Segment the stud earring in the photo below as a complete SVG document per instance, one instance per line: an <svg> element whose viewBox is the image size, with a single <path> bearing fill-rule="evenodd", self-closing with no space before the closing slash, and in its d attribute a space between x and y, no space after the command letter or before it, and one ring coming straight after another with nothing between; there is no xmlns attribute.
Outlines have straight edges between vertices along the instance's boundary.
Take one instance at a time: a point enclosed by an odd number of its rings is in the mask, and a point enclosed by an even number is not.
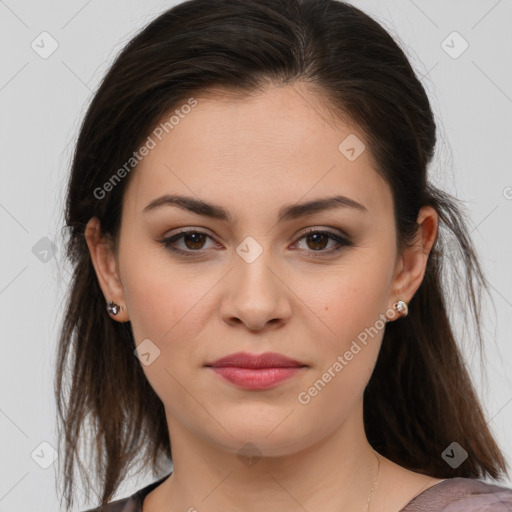
<svg viewBox="0 0 512 512"><path fill-rule="evenodd" d="M108 313L114 316L116 316L122 308L122 307L116 304L112 301L109 301L107 304L106 308Z"/></svg>
<svg viewBox="0 0 512 512"><path fill-rule="evenodd" d="M404 317L408 315L408 306L406 302L402 300L398 300L393 306L396 311L397 311Z"/></svg>

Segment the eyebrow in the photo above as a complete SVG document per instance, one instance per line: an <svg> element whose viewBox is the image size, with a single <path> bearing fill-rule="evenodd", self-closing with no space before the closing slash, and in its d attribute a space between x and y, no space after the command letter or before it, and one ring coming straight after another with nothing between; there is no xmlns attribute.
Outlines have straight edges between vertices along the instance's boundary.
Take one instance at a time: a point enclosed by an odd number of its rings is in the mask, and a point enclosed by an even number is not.
<svg viewBox="0 0 512 512"><path fill-rule="evenodd" d="M201 215L232 223L232 217L230 213L220 206L187 196L176 194L171 195L167 194L153 200L143 209L143 213L155 210L165 206L172 206ZM282 222L299 218L308 215L342 207L347 207L356 209L364 213L368 213L367 208L353 199L339 195L330 197L313 200L305 203L288 205L281 208L278 214L278 222Z"/></svg>

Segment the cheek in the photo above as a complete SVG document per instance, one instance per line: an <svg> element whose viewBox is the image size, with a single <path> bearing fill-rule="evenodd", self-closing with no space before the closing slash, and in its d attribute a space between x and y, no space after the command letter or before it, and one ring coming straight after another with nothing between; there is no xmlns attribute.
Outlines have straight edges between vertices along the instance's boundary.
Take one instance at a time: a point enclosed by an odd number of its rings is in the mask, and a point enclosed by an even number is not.
<svg viewBox="0 0 512 512"><path fill-rule="evenodd" d="M324 328L325 333L330 335L325 339L336 339L335 348L340 349L366 329L371 329L381 319L387 308L391 284L392 268L392 260L382 253L374 255L361 252L353 255L350 261L346 260L345 264L324 277L318 282L315 295L310 297L310 301L315 304L313 310L318 311L325 326L331 329Z"/></svg>
<svg viewBox="0 0 512 512"><path fill-rule="evenodd" d="M125 296L130 314L130 319L136 340L152 337L158 345L168 345L171 340L182 339L183 331L187 328L187 337L191 339L195 338L194 324L200 330L200 325L194 321L204 308L204 304L201 300L205 292L205 285L196 279L189 279L180 271L170 274L168 269L166 274L162 273L158 274L146 267L142 269L134 270L124 284Z"/></svg>
<svg viewBox="0 0 512 512"><path fill-rule="evenodd" d="M325 400L337 400L350 401L360 395L370 377L376 362L385 328L385 314L388 302L392 268L391 257L387 260L383 252L372 255L355 255L351 263L337 269L329 276L317 283L317 293L308 298L312 311L319 311L322 335L311 333L317 349L317 363L311 383L320 380L319 387L328 382L322 392L323 398L316 402L321 403Z"/></svg>
<svg viewBox="0 0 512 512"><path fill-rule="evenodd" d="M339 280L338 284L343 286L333 287L323 299L323 310L322 321L330 329L323 328L325 335L319 336L319 331L314 336L316 351L315 365L300 390L301 394L297 398L298 403L305 407L304 412L313 417L320 415L326 425L335 425L344 420L361 397L374 369L378 356L385 327L385 321L381 315L385 312L386 287L377 282L362 284L352 278Z"/></svg>
<svg viewBox="0 0 512 512"><path fill-rule="evenodd" d="M122 240L120 248L120 267L124 294L136 343L146 338L154 339L158 345L173 337L175 333L193 317L195 310L205 292L205 287L209 279L202 274L198 266L190 264L180 264L162 247L145 233L130 233Z"/></svg>
<svg viewBox="0 0 512 512"><path fill-rule="evenodd" d="M153 258L154 266L150 255L136 259L130 258L129 262L125 260L123 284L125 298L130 315L130 322L136 346L145 347L140 353L150 353L150 364L145 364L141 356L141 367L150 385L163 402L178 417L185 411L194 408L194 404L187 393L183 393L183 386L191 387L186 378L187 372L198 366L197 354L201 351L197 345L203 325L208 296L204 297L205 292L213 286L209 278L199 279L196 271L195 276L176 265L161 266L159 258Z"/></svg>

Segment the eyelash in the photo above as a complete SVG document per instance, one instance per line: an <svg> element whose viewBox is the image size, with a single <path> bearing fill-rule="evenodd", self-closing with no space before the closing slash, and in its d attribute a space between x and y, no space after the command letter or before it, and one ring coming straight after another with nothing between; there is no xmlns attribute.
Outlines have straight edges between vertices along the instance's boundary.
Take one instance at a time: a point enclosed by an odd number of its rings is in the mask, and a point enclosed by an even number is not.
<svg viewBox="0 0 512 512"><path fill-rule="evenodd" d="M337 253L345 247L350 247L354 246L354 243L338 234L330 231L312 229L304 233L303 233L296 243L304 238L313 234L325 235L338 243L337 247L326 250L321 250L315 251L311 250L306 252L311 252L314 257L324 257L325 253L329 254ZM199 234L212 238L210 235L202 231L196 230L185 230L159 241L164 248L174 253L188 257L190 257L191 253L200 253L201 250L182 250L172 246L172 244L186 236L192 234ZM315 254L315 252L320 253L322 254Z"/></svg>

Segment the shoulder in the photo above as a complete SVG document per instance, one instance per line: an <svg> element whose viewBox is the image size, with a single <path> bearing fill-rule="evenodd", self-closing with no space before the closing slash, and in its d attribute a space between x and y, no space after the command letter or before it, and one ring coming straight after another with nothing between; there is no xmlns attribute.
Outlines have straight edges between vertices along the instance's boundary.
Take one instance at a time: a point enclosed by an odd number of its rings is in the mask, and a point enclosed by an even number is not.
<svg viewBox="0 0 512 512"><path fill-rule="evenodd" d="M497 512L510 512L512 508L512 489L504 486L488 483L477 479L456 477L447 479L429 488L417 496L399 512Z"/></svg>
<svg viewBox="0 0 512 512"><path fill-rule="evenodd" d="M171 472L158 480L140 489L130 496L126 498L115 500L101 507L86 510L82 512L142 512L142 505L145 497L172 474Z"/></svg>

